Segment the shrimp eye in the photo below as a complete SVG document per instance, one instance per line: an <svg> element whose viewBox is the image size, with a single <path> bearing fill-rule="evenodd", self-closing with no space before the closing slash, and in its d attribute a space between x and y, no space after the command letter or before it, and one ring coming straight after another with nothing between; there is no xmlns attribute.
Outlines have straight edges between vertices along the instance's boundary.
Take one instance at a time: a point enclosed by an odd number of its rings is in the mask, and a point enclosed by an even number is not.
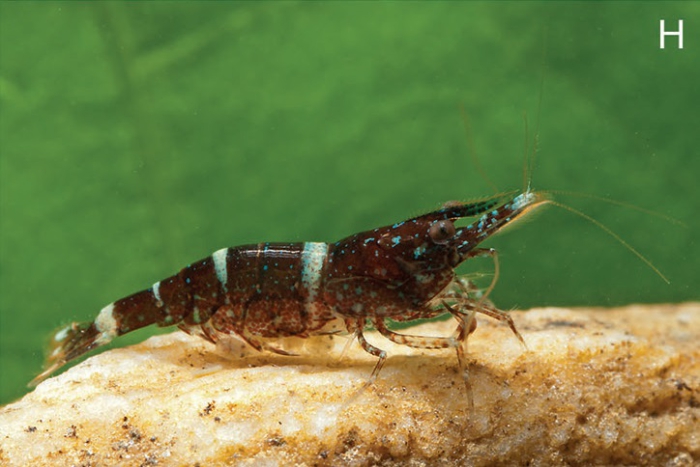
<svg viewBox="0 0 700 467"><path fill-rule="evenodd" d="M431 239L434 243L439 244L445 244L455 235L456 231L454 224L448 220L441 220L431 225L428 232Z"/></svg>

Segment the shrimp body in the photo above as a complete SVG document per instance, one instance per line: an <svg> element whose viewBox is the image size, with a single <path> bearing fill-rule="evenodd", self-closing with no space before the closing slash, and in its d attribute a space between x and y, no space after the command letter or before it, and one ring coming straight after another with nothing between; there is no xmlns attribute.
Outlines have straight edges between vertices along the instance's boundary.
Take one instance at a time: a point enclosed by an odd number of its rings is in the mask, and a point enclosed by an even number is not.
<svg viewBox="0 0 700 467"><path fill-rule="evenodd" d="M507 323L518 338L522 340L509 316L491 305L484 297L477 298L469 282L455 275L455 268L470 257L487 255L496 259L496 250L479 248L480 243L533 208L549 201L543 195L528 190L512 196L503 196L472 203L448 202L441 209L391 225L356 234L334 243L262 243L222 249L139 292L105 306L92 322L73 323L55 333L45 370L29 384L35 385L68 362L124 334L149 325L174 326L215 343L224 336L236 335L256 349L289 355L269 343L270 338L311 336L340 330L354 334L363 349L379 358L369 381L375 380L386 358L386 352L367 342L362 334L369 322L390 341L418 348L455 348L463 366L462 344L475 325L474 312L483 313ZM385 320L405 321L451 313L459 324L451 337L429 338L399 334L388 329ZM477 219L463 227L456 227L454 221L473 217Z"/></svg>

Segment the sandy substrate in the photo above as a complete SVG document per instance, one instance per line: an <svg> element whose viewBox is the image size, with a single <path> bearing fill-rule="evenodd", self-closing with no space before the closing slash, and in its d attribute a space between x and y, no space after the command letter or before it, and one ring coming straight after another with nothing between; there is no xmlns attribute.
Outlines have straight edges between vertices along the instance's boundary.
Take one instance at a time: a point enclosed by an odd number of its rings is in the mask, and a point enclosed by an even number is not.
<svg viewBox="0 0 700 467"><path fill-rule="evenodd" d="M139 345L105 352L43 383L24 398L0 409L0 464L4 466L293 465L621 465L650 465L687 466L700 464L700 304L633 306L616 309L541 309L511 313L529 348L525 350L507 328L484 317L468 342L475 409L470 412L454 351L419 351L393 344L370 332L367 339L389 352L390 356L375 385L362 389L376 361L353 343L342 359L338 359L347 338L329 337L286 343L288 348L301 343L302 358L261 354L233 343L225 355L221 349L180 332L154 337ZM418 326L401 332L424 335L449 335L455 324L449 321Z"/></svg>

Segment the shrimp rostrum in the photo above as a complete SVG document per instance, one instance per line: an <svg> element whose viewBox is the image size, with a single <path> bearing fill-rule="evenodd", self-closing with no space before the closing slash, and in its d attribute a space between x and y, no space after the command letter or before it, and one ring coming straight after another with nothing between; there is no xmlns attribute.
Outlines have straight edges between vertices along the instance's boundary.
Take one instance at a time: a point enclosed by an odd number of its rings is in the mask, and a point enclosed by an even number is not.
<svg viewBox="0 0 700 467"><path fill-rule="evenodd" d="M45 370L29 384L37 384L68 362L95 348L106 344L116 337L149 325L174 326L212 342L231 335L237 336L256 349L288 354L270 344L271 338L302 337L328 333L330 323L340 323L340 328L355 336L363 349L379 359L368 381L375 380L387 357L386 352L368 342L363 334L368 324L392 342L422 349L456 348L460 367L464 370L463 342L475 327L474 314L481 313L506 323L518 338L523 341L510 316L494 307L486 298L496 281L479 297L467 281L456 276L454 269L468 258L485 255L497 260L495 250L480 248L481 242L531 209L548 201L542 194L527 191L471 203L449 202L438 210L395 224L352 235L334 243L264 243L222 249L141 291L103 307L93 322L73 323L59 330L53 337ZM447 313L453 315L458 324L453 335L446 337L423 337L401 334L388 329L386 320L403 321L432 317ZM455 222L465 218L476 218L464 227L455 226Z"/></svg>

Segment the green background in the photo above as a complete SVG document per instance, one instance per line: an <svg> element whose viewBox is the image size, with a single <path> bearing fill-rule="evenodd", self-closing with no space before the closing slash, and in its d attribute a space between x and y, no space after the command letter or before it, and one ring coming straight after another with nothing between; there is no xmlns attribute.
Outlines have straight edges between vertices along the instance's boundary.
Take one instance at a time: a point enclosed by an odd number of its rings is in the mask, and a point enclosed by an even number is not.
<svg viewBox="0 0 700 467"><path fill-rule="evenodd" d="M487 242L500 251L502 274L492 297L501 308L547 306L600 306L697 300L700 157L697 150L700 64L699 3L152 3L0 3L0 404L24 394L26 383L40 370L44 344L53 328L71 321L92 319L103 305L141 289L224 246L267 241L330 241L431 210L445 201L495 194L470 157L469 135L484 170L500 190L521 188L526 113L531 137L539 117L540 141L533 181L535 188L569 190L627 202L685 221L686 228L651 215L581 197L557 197L603 222L651 260L671 281L670 286L622 246L591 223L552 206L519 227ZM659 20L665 18L673 30L677 19L685 18L685 50L659 48ZM491 262L477 258L466 270L491 271ZM466 108L472 130L465 133L458 105ZM141 333L118 340L120 346L146 337Z"/></svg>

